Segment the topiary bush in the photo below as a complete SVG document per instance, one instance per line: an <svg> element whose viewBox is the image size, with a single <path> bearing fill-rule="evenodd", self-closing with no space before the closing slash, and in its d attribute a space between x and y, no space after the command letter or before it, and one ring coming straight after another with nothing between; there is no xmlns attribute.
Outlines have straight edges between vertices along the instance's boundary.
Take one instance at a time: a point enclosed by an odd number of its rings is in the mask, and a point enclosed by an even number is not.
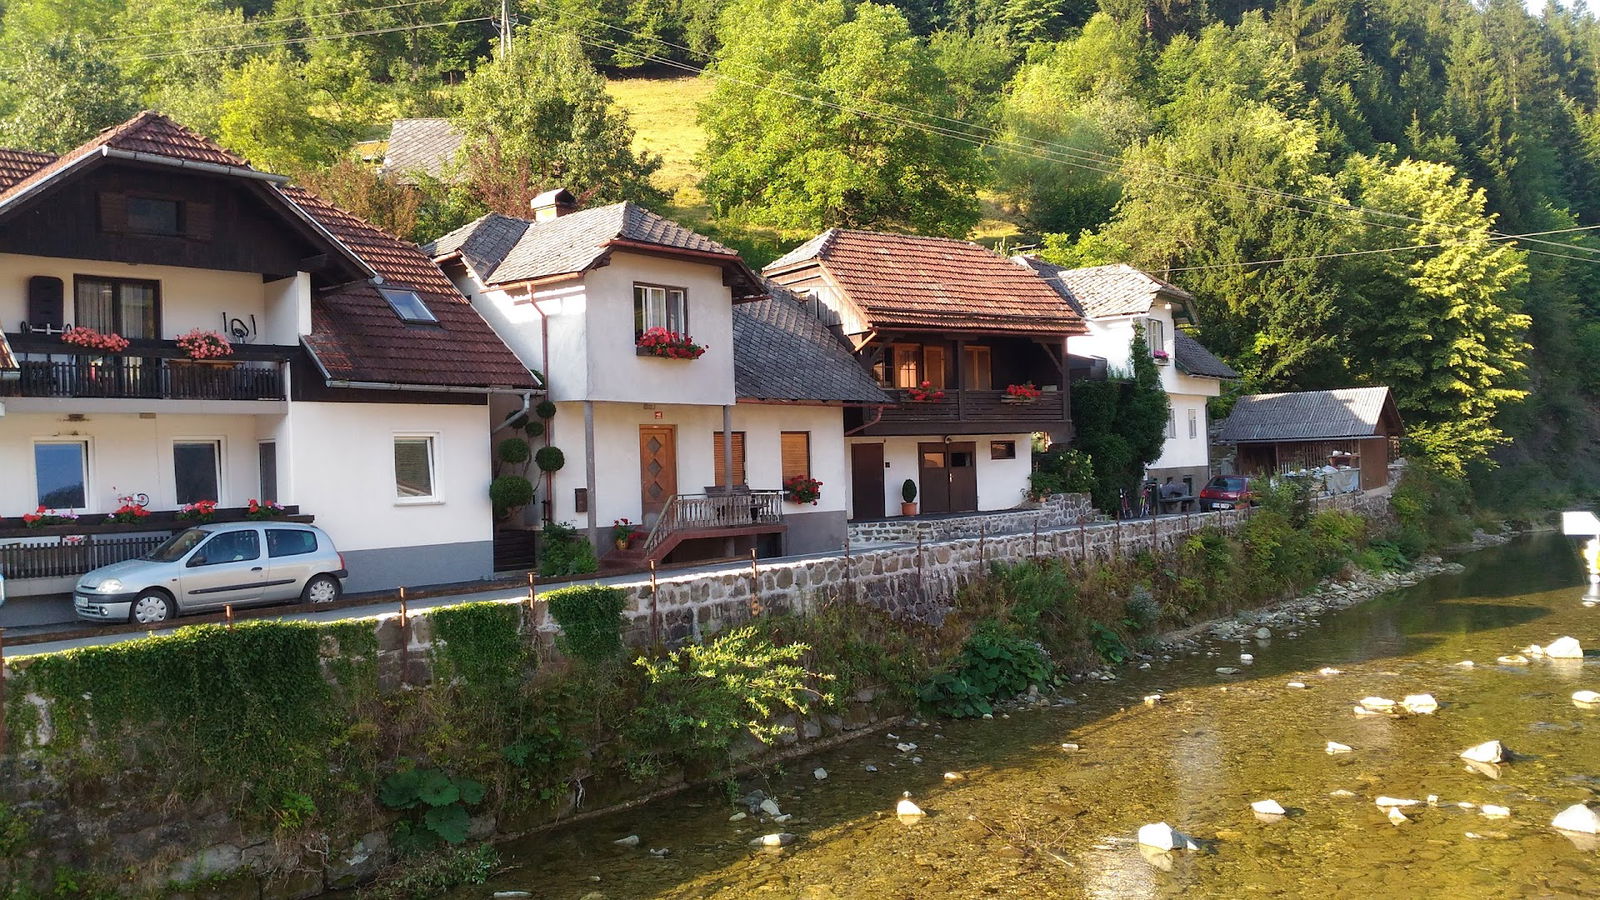
<svg viewBox="0 0 1600 900"><path fill-rule="evenodd" d="M489 494L497 518L503 518L513 510L526 506L534 500L534 487L530 480L520 475L502 475L494 479L490 484Z"/></svg>
<svg viewBox="0 0 1600 900"><path fill-rule="evenodd" d="M529 438L538 438L546 433L546 427L543 421L529 420L521 428Z"/></svg>
<svg viewBox="0 0 1600 900"><path fill-rule="evenodd" d="M555 404L548 400L539 402L535 407L535 414L539 419L548 420L554 417L557 412L557 408Z"/></svg>
<svg viewBox="0 0 1600 900"><path fill-rule="evenodd" d="M503 440L497 445L496 454L500 462L510 465L521 465L527 463L531 455L531 449L527 440L517 437L511 437Z"/></svg>
<svg viewBox="0 0 1600 900"><path fill-rule="evenodd" d="M560 589L544 595L551 615L563 630L557 644L564 652L593 664L617 657L622 649L621 632L623 621L621 614L626 604L626 593L621 589L597 585L585 585Z"/></svg>
<svg viewBox="0 0 1600 900"><path fill-rule="evenodd" d="M563 468L565 463L564 454L557 446L546 446L538 450L534 458L537 466L542 472L553 473Z"/></svg>

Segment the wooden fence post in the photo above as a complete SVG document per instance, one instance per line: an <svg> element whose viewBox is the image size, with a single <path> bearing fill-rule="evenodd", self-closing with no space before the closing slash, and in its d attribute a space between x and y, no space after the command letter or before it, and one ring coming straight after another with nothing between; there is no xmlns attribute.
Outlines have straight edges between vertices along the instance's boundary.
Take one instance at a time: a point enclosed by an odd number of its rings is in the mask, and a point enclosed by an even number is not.
<svg viewBox="0 0 1600 900"><path fill-rule="evenodd" d="M752 616L760 615L761 609L757 550L753 547L750 552L751 576L751 600L750 607Z"/></svg>
<svg viewBox="0 0 1600 900"><path fill-rule="evenodd" d="M229 631L234 630L234 612L232 604L226 604L224 609L226 626Z"/></svg>
<svg viewBox="0 0 1600 900"><path fill-rule="evenodd" d="M848 526L844 538L844 553L845 597L847 602L854 603L852 552L850 532Z"/></svg>
<svg viewBox="0 0 1600 900"><path fill-rule="evenodd" d="M657 561L652 557L649 561L651 607L650 620L652 643L660 642L660 623L658 601L658 586Z"/></svg>

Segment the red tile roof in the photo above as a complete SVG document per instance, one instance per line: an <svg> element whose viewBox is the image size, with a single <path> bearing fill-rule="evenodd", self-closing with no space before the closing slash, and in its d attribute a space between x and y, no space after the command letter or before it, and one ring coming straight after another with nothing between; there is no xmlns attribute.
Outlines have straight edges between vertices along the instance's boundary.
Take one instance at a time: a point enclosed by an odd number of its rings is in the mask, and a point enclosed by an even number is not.
<svg viewBox="0 0 1600 900"><path fill-rule="evenodd" d="M306 346L331 378L339 380L459 387L538 388L534 377L425 253L298 187L273 185L290 215L295 207L326 230L331 238L381 276L386 286L416 290L437 319L437 324L421 325L402 323L375 285L363 281L322 289L312 299L312 334L304 336ZM57 158L0 150L0 178L37 161L34 171L2 185L0 207L106 148L247 169L249 162L160 114L147 110Z"/></svg>
<svg viewBox="0 0 1600 900"><path fill-rule="evenodd" d="M807 268L819 264L875 329L965 329L989 332L1076 334L1086 331L1081 318L1041 277L980 245L960 240L835 229L818 236L770 265L763 271L778 283L801 281Z"/></svg>
<svg viewBox="0 0 1600 900"><path fill-rule="evenodd" d="M25 178L56 159L55 154L13 149L0 149L0 192Z"/></svg>

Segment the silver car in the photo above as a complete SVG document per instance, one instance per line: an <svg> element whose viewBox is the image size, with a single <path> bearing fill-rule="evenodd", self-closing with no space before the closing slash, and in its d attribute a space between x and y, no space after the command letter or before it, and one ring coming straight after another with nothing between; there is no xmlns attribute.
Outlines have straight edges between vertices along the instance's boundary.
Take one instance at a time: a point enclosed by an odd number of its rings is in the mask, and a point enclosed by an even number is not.
<svg viewBox="0 0 1600 900"><path fill-rule="evenodd" d="M226 605L240 606L294 600L315 603L331 603L342 596L342 579L348 576L342 557L324 531L306 524L252 521L201 525L176 533L148 555L92 570L80 578L73 592L76 617L86 621L156 624L186 613L221 610Z"/></svg>

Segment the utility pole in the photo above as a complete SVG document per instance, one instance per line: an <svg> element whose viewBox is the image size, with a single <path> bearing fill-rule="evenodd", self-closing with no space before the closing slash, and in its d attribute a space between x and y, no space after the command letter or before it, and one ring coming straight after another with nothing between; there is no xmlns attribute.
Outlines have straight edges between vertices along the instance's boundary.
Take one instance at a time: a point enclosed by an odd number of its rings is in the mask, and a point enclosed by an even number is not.
<svg viewBox="0 0 1600 900"><path fill-rule="evenodd" d="M512 36L510 9L510 0L501 0L499 56L502 61L508 57Z"/></svg>

